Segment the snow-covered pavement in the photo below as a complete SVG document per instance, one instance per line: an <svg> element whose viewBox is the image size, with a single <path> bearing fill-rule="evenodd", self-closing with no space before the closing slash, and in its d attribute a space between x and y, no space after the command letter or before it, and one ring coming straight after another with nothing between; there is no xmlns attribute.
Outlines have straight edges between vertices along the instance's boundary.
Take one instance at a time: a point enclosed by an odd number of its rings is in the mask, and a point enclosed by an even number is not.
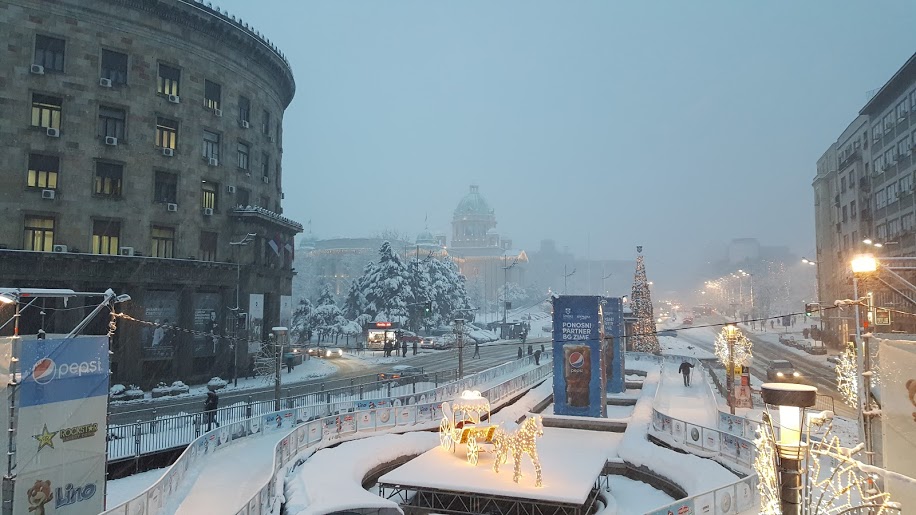
<svg viewBox="0 0 916 515"><path fill-rule="evenodd" d="M659 393L655 400L655 408L669 416L688 421L706 427L715 428L718 423L718 411L715 399L713 398L702 369L693 369L691 373L693 379L690 386L684 386L682 374L678 372L679 363L666 362L662 365L663 369L659 386Z"/></svg>

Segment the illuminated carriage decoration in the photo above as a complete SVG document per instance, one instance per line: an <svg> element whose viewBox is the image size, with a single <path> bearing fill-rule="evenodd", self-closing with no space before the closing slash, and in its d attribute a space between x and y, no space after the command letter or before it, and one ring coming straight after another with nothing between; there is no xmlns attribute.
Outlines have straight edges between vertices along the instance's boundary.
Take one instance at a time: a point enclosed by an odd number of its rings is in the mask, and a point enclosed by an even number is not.
<svg viewBox="0 0 916 515"><path fill-rule="evenodd" d="M514 472L513 479L517 484L521 476L521 467L522 455L528 454L536 471L535 486L542 486L541 468L536 443L537 437L543 436L543 428L541 416L528 416L516 432L508 433L499 426L490 424L490 406L488 400L480 395L479 391L466 391L450 405L447 401L442 403L443 418L439 429L440 445L445 449L455 453L458 444L466 445L467 462L474 466L478 464L480 452L485 452L481 447L484 443L493 445L494 461L494 471L498 473L500 464L505 463L511 455L514 460ZM485 412L487 423L480 422Z"/></svg>

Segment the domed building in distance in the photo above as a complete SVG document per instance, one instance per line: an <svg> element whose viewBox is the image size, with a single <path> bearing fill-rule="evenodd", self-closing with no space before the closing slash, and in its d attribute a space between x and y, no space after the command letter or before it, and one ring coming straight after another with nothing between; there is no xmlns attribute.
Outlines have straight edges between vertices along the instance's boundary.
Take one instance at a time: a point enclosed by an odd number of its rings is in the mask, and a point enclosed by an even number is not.
<svg viewBox="0 0 916 515"><path fill-rule="evenodd" d="M524 284L524 277L528 261L525 251L513 248L511 239L500 236L496 229L497 222L494 210L480 193L478 185L471 185L469 191L459 202L453 214L451 243L447 248L448 254L457 264L461 272L467 279L472 302L478 306L489 304L494 305L502 302L498 297L500 288L506 283Z"/></svg>

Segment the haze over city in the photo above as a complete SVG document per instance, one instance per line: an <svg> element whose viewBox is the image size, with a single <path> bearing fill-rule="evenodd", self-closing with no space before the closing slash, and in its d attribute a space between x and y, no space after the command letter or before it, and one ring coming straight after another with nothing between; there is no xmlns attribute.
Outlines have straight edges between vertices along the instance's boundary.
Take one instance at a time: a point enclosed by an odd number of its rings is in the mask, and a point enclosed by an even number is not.
<svg viewBox="0 0 916 515"><path fill-rule="evenodd" d="M545 237L583 257L633 259L635 245L645 245L649 272L661 281L675 280L678 272L719 256L730 238L753 237L768 245L786 245L799 256L814 252L811 182L817 158L866 101L866 93L882 85L908 56L916 40L909 26L913 6L907 1L880 2L880 6L831 2L703 3L542 2L460 3L390 2L249 2L226 0L219 5L264 30L289 57L297 82L297 94L284 119L285 215L312 224L318 237L360 236L390 229L416 235L428 214L430 228L450 233L451 209L474 183L495 209L501 231L523 248L534 248ZM859 36L861 26L881 27L882 51L876 51Z"/></svg>

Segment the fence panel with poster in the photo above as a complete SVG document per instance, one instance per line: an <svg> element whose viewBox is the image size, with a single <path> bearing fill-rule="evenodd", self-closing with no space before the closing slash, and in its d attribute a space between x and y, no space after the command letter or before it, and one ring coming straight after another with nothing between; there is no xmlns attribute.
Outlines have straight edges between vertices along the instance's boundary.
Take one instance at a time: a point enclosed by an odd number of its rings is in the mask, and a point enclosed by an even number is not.
<svg viewBox="0 0 916 515"><path fill-rule="evenodd" d="M333 445L345 439L356 438L382 431L396 432L432 429L437 427L442 416L441 403L464 389L488 387L481 392L496 407L509 401L521 391L533 387L551 374L551 365L532 366L526 359L496 367L427 392L425 397L432 401L413 405L398 403L399 399L384 399L380 401L353 401L351 410L317 418L307 409L287 409L224 425L195 439L161 478L146 490L129 500L104 512L105 514L132 515L138 513L171 513L183 499L177 495L180 482L194 480L187 475L194 465L246 438L287 431L288 435L277 443L274 452L273 473L245 506L240 506L236 515L257 515L275 512L279 494L275 489L277 474L285 474L287 467L301 451L311 447ZM512 376L506 380L491 384L499 375Z"/></svg>

